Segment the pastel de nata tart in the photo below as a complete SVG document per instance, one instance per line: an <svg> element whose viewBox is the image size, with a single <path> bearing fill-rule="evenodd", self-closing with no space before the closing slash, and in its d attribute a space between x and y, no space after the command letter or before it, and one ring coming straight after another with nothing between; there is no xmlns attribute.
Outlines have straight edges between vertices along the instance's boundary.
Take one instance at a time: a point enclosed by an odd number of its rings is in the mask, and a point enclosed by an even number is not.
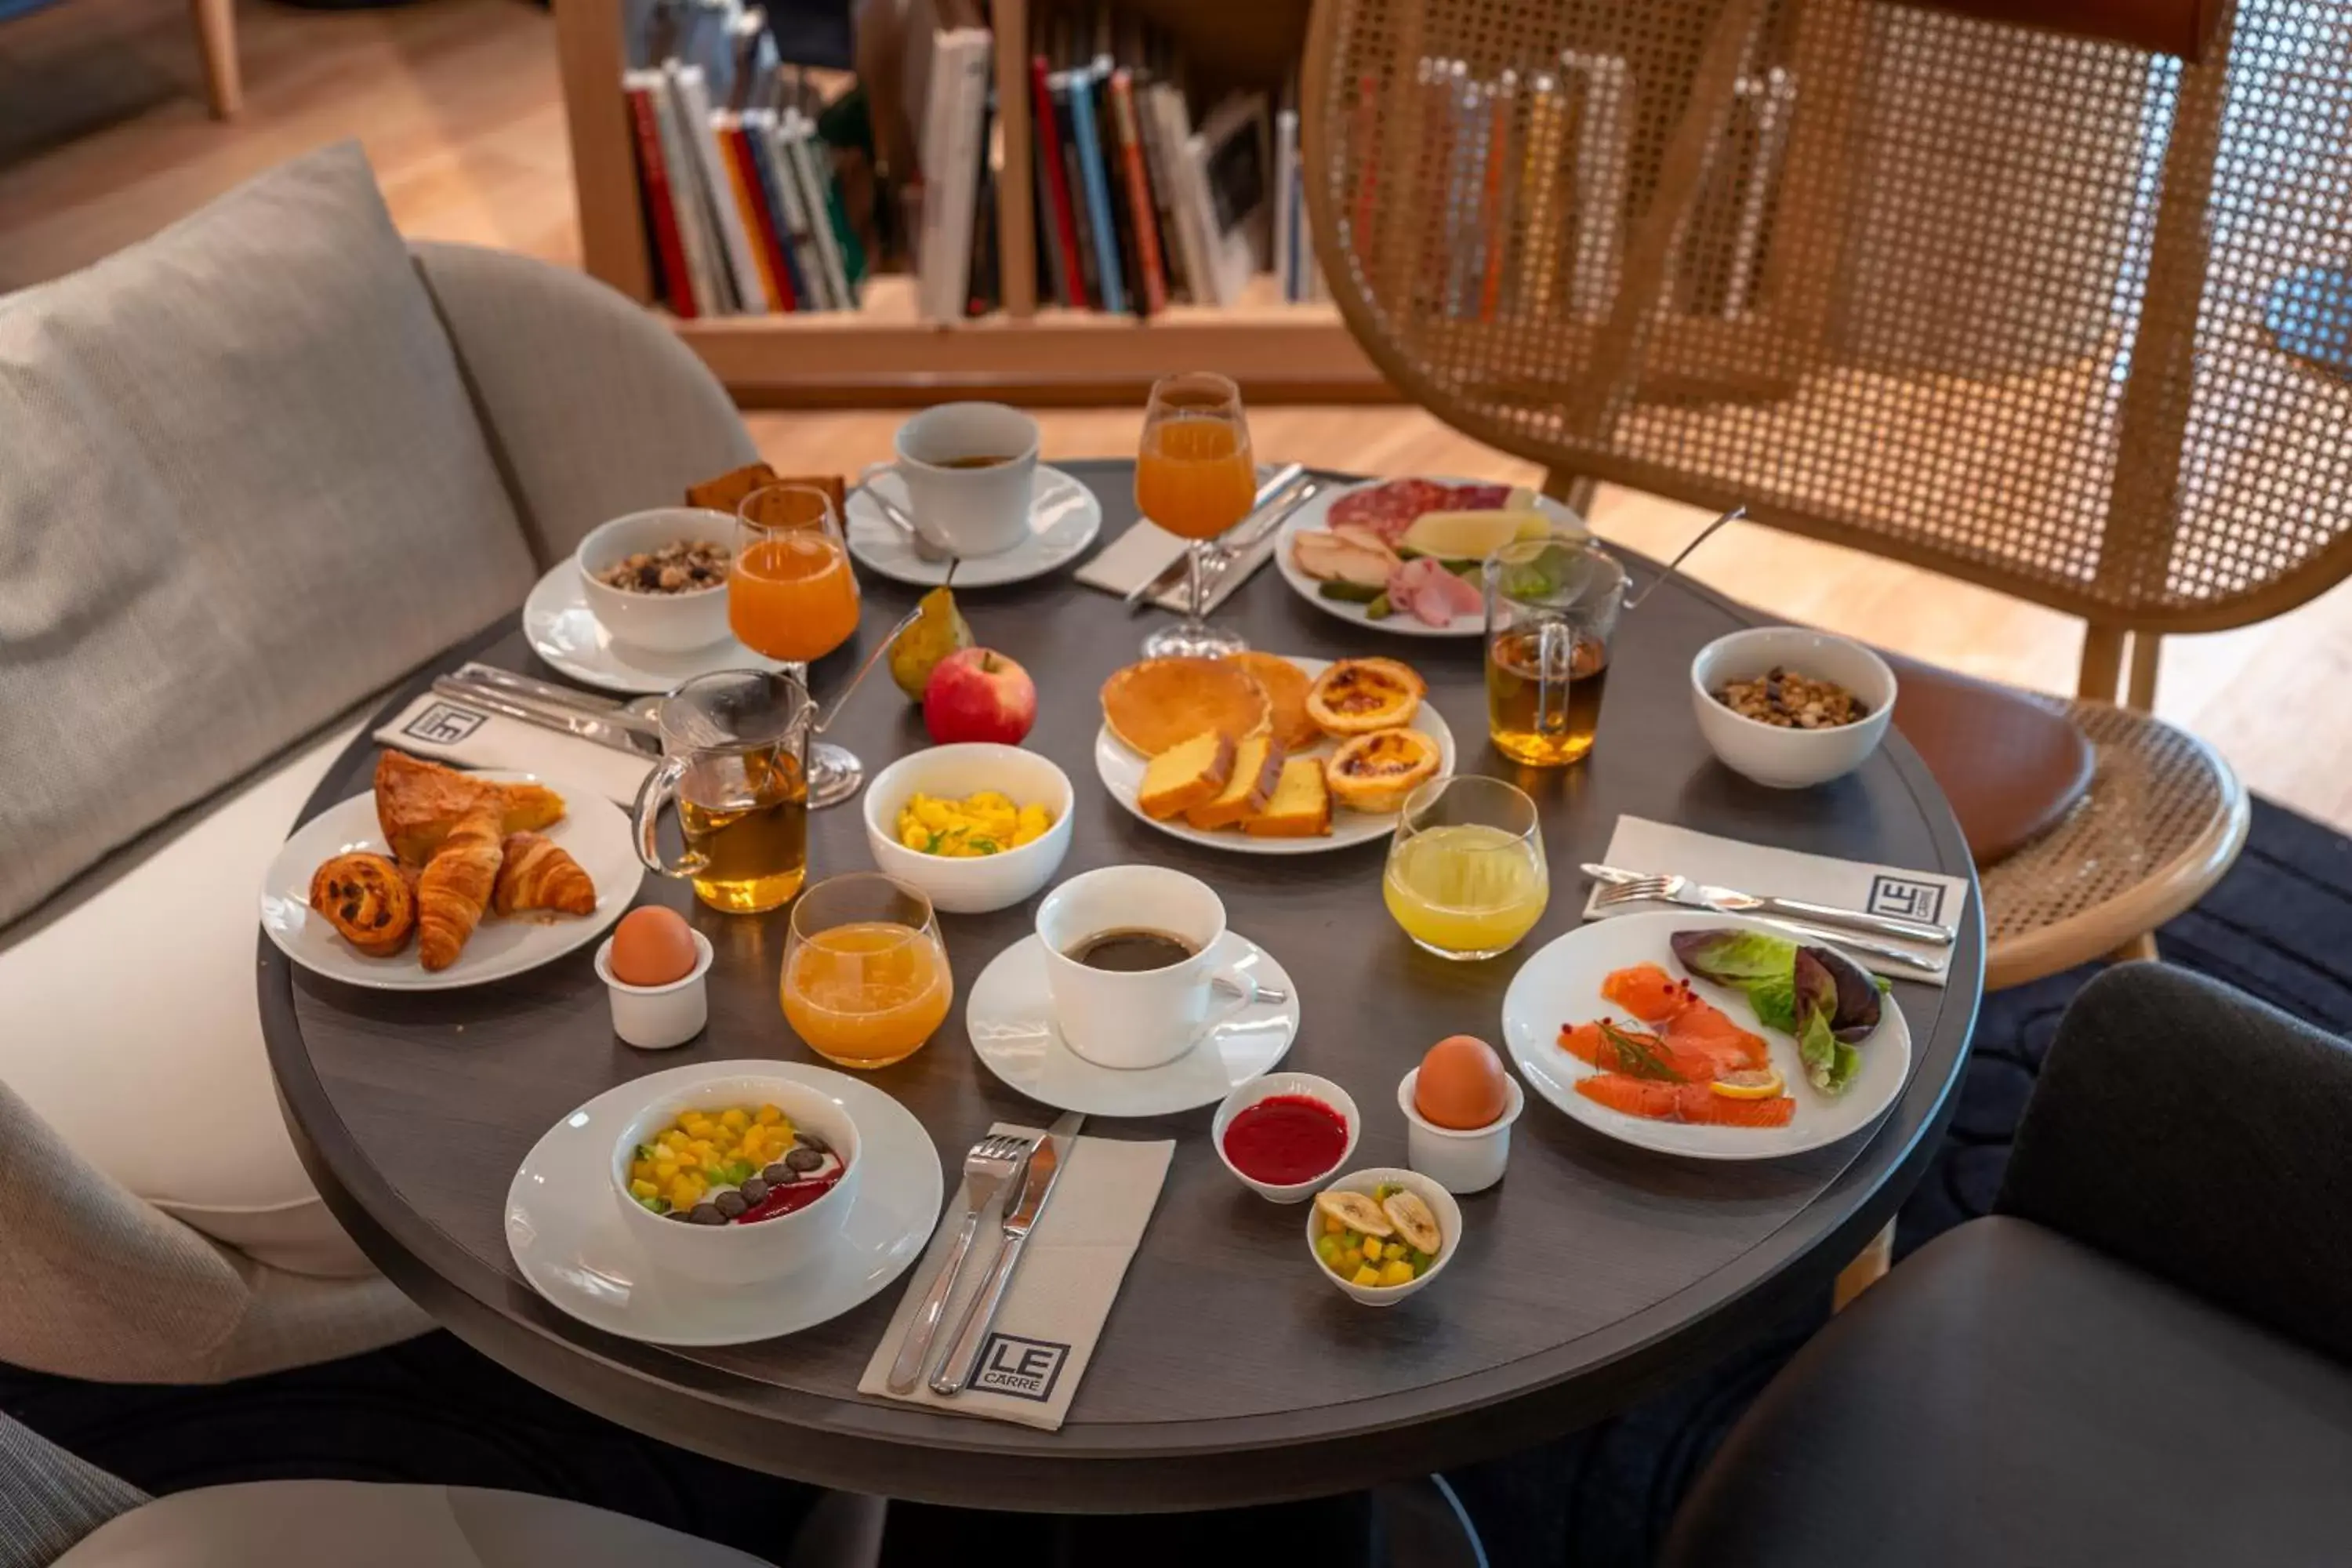
<svg viewBox="0 0 2352 1568"><path fill-rule="evenodd" d="M1273 795L1265 810L1244 819L1243 832L1258 837L1313 837L1328 836L1331 830L1331 803L1325 779L1323 762L1314 757L1297 757L1284 763Z"/></svg>
<svg viewBox="0 0 2352 1568"><path fill-rule="evenodd" d="M1186 810L1186 821L1197 830L1213 830L1233 826L1266 809L1277 785L1286 755L1285 748L1270 734L1260 733L1246 738L1237 744L1232 773L1224 788L1217 796Z"/></svg>
<svg viewBox="0 0 2352 1568"><path fill-rule="evenodd" d="M1414 787L1436 775L1443 761L1434 739L1418 731L1400 728L1353 737L1341 743L1324 766L1328 792L1341 805L1359 812L1381 813L1399 809Z"/></svg>
<svg viewBox="0 0 2352 1568"><path fill-rule="evenodd" d="M1306 710L1312 721L1328 735L1341 738L1362 735L1406 725L1413 718L1426 691L1426 683L1413 668L1397 660L1375 658L1342 660L1331 665L1310 685Z"/></svg>
<svg viewBox="0 0 2352 1568"><path fill-rule="evenodd" d="M1152 757L1138 789L1137 805L1154 820L1163 820L1217 798L1225 788L1234 769L1236 747L1230 736L1216 731L1206 730Z"/></svg>
<svg viewBox="0 0 2352 1568"><path fill-rule="evenodd" d="M1258 683L1269 699L1273 737L1285 752L1296 752L1314 744L1321 736L1318 726L1306 711L1311 679L1295 663L1282 656L1255 651L1244 651L1227 656L1227 661L1243 667Z"/></svg>
<svg viewBox="0 0 2352 1568"><path fill-rule="evenodd" d="M1106 725L1118 740L1141 755L1153 758L1210 731L1236 739L1268 728L1270 706L1265 691L1244 667L1230 660L1179 658L1147 659L1115 671L1100 693Z"/></svg>

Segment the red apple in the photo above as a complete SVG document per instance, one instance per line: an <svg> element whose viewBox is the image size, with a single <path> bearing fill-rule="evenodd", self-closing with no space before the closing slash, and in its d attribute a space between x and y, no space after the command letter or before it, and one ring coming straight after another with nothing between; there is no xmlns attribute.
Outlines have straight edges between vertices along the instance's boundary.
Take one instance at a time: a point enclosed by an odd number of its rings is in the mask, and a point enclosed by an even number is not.
<svg viewBox="0 0 2352 1568"><path fill-rule="evenodd" d="M924 688L923 707L926 727L936 743L984 742L1017 745L1033 727L1036 710L1036 689L1023 666L1001 654L982 647L968 647L950 654L935 667Z"/></svg>

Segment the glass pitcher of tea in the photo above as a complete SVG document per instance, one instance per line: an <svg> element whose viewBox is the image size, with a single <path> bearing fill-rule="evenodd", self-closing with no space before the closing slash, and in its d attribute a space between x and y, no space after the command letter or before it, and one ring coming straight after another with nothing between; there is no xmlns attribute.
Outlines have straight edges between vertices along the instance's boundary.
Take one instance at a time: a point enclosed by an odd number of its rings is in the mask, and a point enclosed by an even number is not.
<svg viewBox="0 0 2352 1568"><path fill-rule="evenodd" d="M781 907L799 892L807 870L808 753L816 725L815 706L802 683L788 674L737 670L704 675L687 681L663 699L656 715L666 759L646 780L636 797L634 815L640 858L647 868L668 876L691 879L698 896L713 908L730 912L761 912ZM656 830L664 805L675 802L686 853L673 864L663 859Z"/></svg>
<svg viewBox="0 0 2352 1568"><path fill-rule="evenodd" d="M1589 542L1556 537L1515 542L1497 550L1485 563L1486 672L1491 739L1497 751L1517 763L1539 767L1563 766L1582 760L1593 745L1608 670L1611 641L1625 602L1628 576L1619 563Z"/></svg>

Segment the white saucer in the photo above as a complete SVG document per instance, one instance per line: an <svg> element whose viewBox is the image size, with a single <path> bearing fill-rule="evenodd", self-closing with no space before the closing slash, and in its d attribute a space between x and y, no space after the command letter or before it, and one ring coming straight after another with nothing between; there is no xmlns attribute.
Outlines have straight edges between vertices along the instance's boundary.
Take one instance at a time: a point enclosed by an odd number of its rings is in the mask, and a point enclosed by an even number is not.
<svg viewBox="0 0 2352 1568"><path fill-rule="evenodd" d="M662 693L696 676L728 669L790 670L795 666L760 655L729 636L703 648L682 653L667 653L614 641L588 606L577 563L568 556L547 573L532 589L522 610L522 630L534 651L550 665L575 679L605 689L634 694Z"/></svg>
<svg viewBox="0 0 2352 1568"><path fill-rule="evenodd" d="M352 947L308 907L310 883L318 865L338 854L362 851L388 854L372 792L343 800L295 830L275 854L259 891L260 920L266 933L290 959L315 973L358 986L388 991L437 991L461 988L512 976L550 963L594 940L630 907L644 876L628 816L599 793L578 784L522 772L478 770L488 779L542 783L564 797L565 815L543 831L545 837L572 855L595 885L596 906L586 917L540 914L483 919L448 969L428 973L420 964L415 941L390 957L372 957Z"/></svg>
<svg viewBox="0 0 2352 1568"><path fill-rule="evenodd" d="M1040 463L1035 471L1030 536L1013 548L991 555L964 558L957 567L955 587L964 589L1017 583L1052 573L1077 559L1094 542L1102 523L1102 507L1091 489L1063 471ZM845 533L849 550L857 562L884 577L913 585L934 586L943 582L947 562L921 559L906 535L887 520L872 498L860 489L851 492L845 509ZM903 484L897 474L885 472L871 481L884 496L905 511L912 509Z"/></svg>
<svg viewBox="0 0 2352 1568"><path fill-rule="evenodd" d="M709 1078L714 1065L700 1063L643 1077L599 1095L551 1128L527 1154L507 1194L504 1226L511 1255L529 1283L559 1310L596 1329L629 1339L677 1346L719 1346L749 1342L803 1331L855 1308L888 1285L919 1255L935 1227L944 1192L939 1154L922 1125L889 1094L848 1075L810 1065L761 1061L759 1071L798 1080L836 1099L857 1124L861 1175L842 1229L823 1257L779 1280L738 1289L652 1276L624 1225L612 1187L611 1163L616 1138L637 1112L676 1083Z"/></svg>
<svg viewBox="0 0 2352 1568"><path fill-rule="evenodd" d="M1220 1102L1234 1087L1276 1067L1297 1037L1301 1013L1296 984L1269 952L1229 931L1211 951L1221 968L1246 970L1259 984L1288 993L1282 1004L1255 1003L1214 1025L1186 1055L1156 1068L1124 1070L1098 1067L1073 1053L1054 1026L1041 939L1033 933L998 954L971 986L967 1007L967 1029L980 1060L1007 1086L1045 1105L1093 1116L1147 1117L1175 1113Z"/></svg>

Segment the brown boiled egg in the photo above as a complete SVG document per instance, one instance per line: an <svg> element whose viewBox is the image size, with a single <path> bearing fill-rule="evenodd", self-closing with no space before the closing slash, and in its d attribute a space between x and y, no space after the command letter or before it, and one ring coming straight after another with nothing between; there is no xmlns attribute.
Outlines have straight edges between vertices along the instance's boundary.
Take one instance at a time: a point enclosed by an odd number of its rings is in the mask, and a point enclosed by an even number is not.
<svg viewBox="0 0 2352 1568"><path fill-rule="evenodd" d="M1465 1131L1486 1127L1502 1116L1508 1105L1508 1087L1505 1069L1496 1053L1482 1039L1461 1034L1438 1042L1423 1057L1414 1088L1414 1107L1419 1115L1435 1127Z"/></svg>
<svg viewBox="0 0 2352 1568"><path fill-rule="evenodd" d="M665 986L685 978L695 969L698 955L690 927L681 916L666 907L651 906L632 910L615 927L608 963L612 976L624 984L639 987Z"/></svg>

